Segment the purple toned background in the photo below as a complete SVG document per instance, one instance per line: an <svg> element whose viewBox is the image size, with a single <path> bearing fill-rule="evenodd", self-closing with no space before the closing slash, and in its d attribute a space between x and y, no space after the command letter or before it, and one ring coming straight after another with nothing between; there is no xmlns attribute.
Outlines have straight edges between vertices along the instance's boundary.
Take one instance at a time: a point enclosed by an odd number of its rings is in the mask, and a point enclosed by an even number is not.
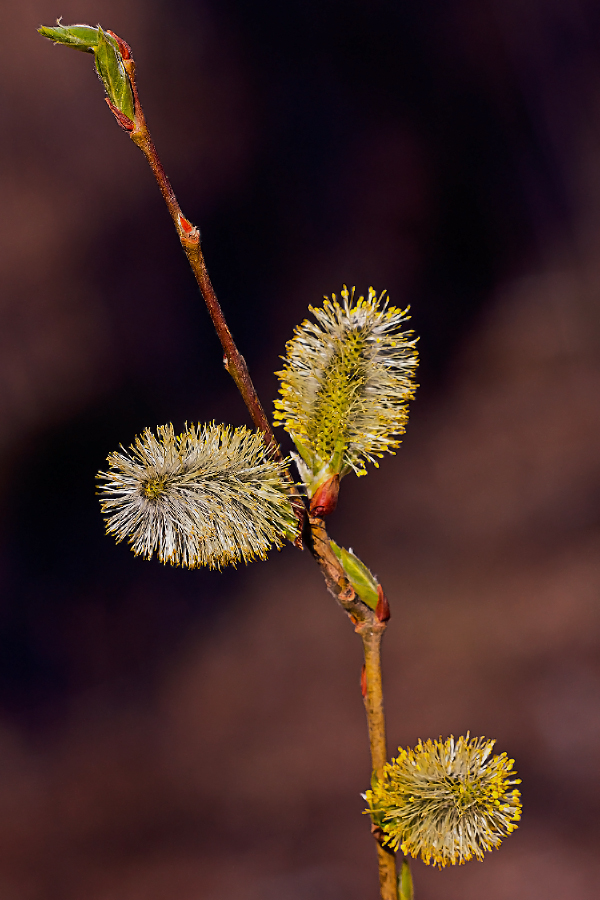
<svg viewBox="0 0 600 900"><path fill-rule="evenodd" d="M384 582L393 610L384 659L390 748L449 733L493 736L516 761L523 783L523 827L486 861L440 872L414 865L418 900L596 900L600 878L600 74L600 12L593 0L361 0L209 0L198 2L7 0L0 38L0 280L0 898L14 900L376 900L376 863L360 796L370 776L359 688L360 645L307 554L288 548L265 563L222 573L179 571L139 560L104 535L93 481L107 454L147 426L188 421L247 421L151 174L106 108L90 57L52 46L34 33L40 23L100 22L132 43L148 122L186 215L200 226L214 285L267 406L275 395L279 354L309 305L347 284L389 290L396 305L411 304L422 357L420 386L404 445L366 479L347 477L330 533L365 559Z"/></svg>

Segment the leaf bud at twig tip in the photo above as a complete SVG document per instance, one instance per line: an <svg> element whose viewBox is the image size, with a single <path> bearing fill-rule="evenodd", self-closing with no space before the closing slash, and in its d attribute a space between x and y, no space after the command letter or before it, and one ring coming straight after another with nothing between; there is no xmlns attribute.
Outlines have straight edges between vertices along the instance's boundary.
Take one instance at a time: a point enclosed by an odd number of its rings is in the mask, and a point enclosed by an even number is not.
<svg viewBox="0 0 600 900"><path fill-rule="evenodd" d="M42 26L38 29L38 33L58 44L63 44L72 48L85 52L94 53L98 43L98 28L85 25L77 24L69 26L63 26L58 18L56 26L52 27Z"/></svg>
<svg viewBox="0 0 600 900"><path fill-rule="evenodd" d="M375 612L377 617L380 622L386 622L390 619L391 615L389 603L380 584L377 586L378 600Z"/></svg>
<svg viewBox="0 0 600 900"><path fill-rule="evenodd" d="M330 515L336 509L339 493L340 478L339 474L333 474L326 479L317 489L311 500L310 507L310 515L320 518Z"/></svg>
<svg viewBox="0 0 600 900"><path fill-rule="evenodd" d="M130 133L134 128L134 124L129 127L126 121L135 122L135 103L132 87L124 60L132 62L130 48L124 41L112 32L103 30L100 26L77 25L65 26L58 20L56 27L41 26L38 30L41 35L53 41L84 52L94 53L96 69L108 96L110 107L121 126Z"/></svg>
<svg viewBox="0 0 600 900"><path fill-rule="evenodd" d="M135 107L132 89L124 64L120 48L114 37L105 33L99 25L98 30L98 42L95 52L96 69L111 102L116 108L130 120L135 120Z"/></svg>
<svg viewBox="0 0 600 900"><path fill-rule="evenodd" d="M366 667L363 662L361 673L361 693L363 698L365 698L367 694L367 684Z"/></svg>

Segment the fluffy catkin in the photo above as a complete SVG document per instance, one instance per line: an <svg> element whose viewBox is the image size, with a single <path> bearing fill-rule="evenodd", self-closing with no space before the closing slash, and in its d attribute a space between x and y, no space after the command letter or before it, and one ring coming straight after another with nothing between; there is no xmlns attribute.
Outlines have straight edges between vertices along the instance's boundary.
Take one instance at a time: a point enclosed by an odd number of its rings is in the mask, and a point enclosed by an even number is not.
<svg viewBox="0 0 600 900"><path fill-rule="evenodd" d="M108 458L109 472L99 472L101 503L107 531L119 541L127 539L134 553L149 559L155 553L161 562L190 567L206 566L213 568L264 557L271 546L280 547L286 538L293 538L297 525L289 500L290 482L284 465L271 457L261 434L246 429L210 424L189 427L182 435L175 435L172 424L159 427L155 435L148 429L125 451L111 453Z"/></svg>
<svg viewBox="0 0 600 900"><path fill-rule="evenodd" d="M420 855L424 862L443 867L448 864L461 864L474 857L481 860L486 852L498 847L502 839L516 829L521 816L520 792L515 786L521 783L513 769L514 760L507 758L506 754L491 755L495 741L482 738L470 738L468 734L458 738L421 742L413 749L399 750L399 756L386 765L382 776L365 795L373 821L386 835L385 843L415 857Z"/></svg>
<svg viewBox="0 0 600 900"><path fill-rule="evenodd" d="M407 311L390 306L384 291L378 298L373 288L369 289L367 298L354 299L354 292L344 287L339 303L335 294L320 308L309 307L317 322L306 321L295 330L294 337L287 344L283 370L277 373L280 380L280 397L275 402L275 421L283 425L293 439L308 472L314 476L325 468L329 474L343 475L352 469L359 475L364 474L366 461L377 465L376 459L399 445L407 419L407 402L415 395L414 375L418 359L412 332L400 330L408 318Z"/></svg>

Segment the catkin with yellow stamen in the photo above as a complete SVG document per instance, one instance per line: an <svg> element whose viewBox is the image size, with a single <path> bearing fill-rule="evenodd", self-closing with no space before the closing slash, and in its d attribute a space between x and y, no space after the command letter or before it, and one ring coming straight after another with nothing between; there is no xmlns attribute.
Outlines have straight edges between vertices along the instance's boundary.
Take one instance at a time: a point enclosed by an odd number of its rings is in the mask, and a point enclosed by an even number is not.
<svg viewBox="0 0 600 900"><path fill-rule="evenodd" d="M293 540L298 525L289 500L290 483L285 465L272 458L261 434L245 429L211 424L192 426L179 436L175 435L172 424L159 427L155 436L148 428L127 451L111 453L108 459L110 471L99 473L102 511L105 517L107 531L119 541L127 539L134 553L150 559L155 553L161 562L190 567L206 566L214 568L265 557L270 546L280 547L286 538Z"/></svg>
<svg viewBox="0 0 600 900"><path fill-rule="evenodd" d="M418 359L412 332L400 330L408 318L407 311L391 307L384 291L378 298L373 288L369 289L367 298L361 296L356 300L353 291L343 288L340 303L336 297L326 298L322 308L310 308L317 322L306 321L296 329L294 336L287 344L283 370L277 373L280 379L280 398L275 401L275 421L284 426L294 441L300 455L299 466L310 492L331 475L343 476L353 469L360 476L365 473L367 461L377 465L377 458L398 446L407 421L407 401L413 398L415 389L414 375Z"/></svg>
<svg viewBox="0 0 600 900"><path fill-rule="evenodd" d="M449 864L461 864L473 858L482 860L485 852L497 848L503 839L518 827L522 808L514 764L505 754L491 755L495 741L482 738L470 738L468 734L458 738L421 742L413 749L399 750L399 756L385 765L382 776L365 795L373 821L384 831L386 844L414 857L420 856L425 863L443 867Z"/></svg>

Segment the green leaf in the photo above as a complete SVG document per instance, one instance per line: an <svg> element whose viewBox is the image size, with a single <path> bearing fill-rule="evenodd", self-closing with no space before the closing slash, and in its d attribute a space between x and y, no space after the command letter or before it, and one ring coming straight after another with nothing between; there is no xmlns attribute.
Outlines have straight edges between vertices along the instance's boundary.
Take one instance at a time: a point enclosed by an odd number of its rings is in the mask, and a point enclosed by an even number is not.
<svg viewBox="0 0 600 900"><path fill-rule="evenodd" d="M104 85L109 99L116 108L133 121L135 117L134 108L134 101L129 78L124 66L121 54L113 39L98 26L98 41L95 51L95 61L97 71Z"/></svg>
<svg viewBox="0 0 600 900"><path fill-rule="evenodd" d="M84 52L95 52L99 38L99 28L95 28L87 25L79 25L63 26L58 23L56 27L51 27L41 26L37 31L43 36L57 43L66 45Z"/></svg>
<svg viewBox="0 0 600 900"><path fill-rule="evenodd" d="M340 562L351 585L359 597L366 605L375 610L379 601L378 583L370 571L354 553L338 546L334 541L330 541L331 548Z"/></svg>
<svg viewBox="0 0 600 900"><path fill-rule="evenodd" d="M398 886L399 900L414 900L414 891L412 877L408 861L405 859L402 864L400 873L398 877Z"/></svg>
<svg viewBox="0 0 600 900"><path fill-rule="evenodd" d="M54 27L41 26L38 30L41 35L55 42L85 52L94 53L96 68L111 102L120 112L133 121L135 117L135 109L132 89L117 41L99 26L78 25L64 26L59 23Z"/></svg>

